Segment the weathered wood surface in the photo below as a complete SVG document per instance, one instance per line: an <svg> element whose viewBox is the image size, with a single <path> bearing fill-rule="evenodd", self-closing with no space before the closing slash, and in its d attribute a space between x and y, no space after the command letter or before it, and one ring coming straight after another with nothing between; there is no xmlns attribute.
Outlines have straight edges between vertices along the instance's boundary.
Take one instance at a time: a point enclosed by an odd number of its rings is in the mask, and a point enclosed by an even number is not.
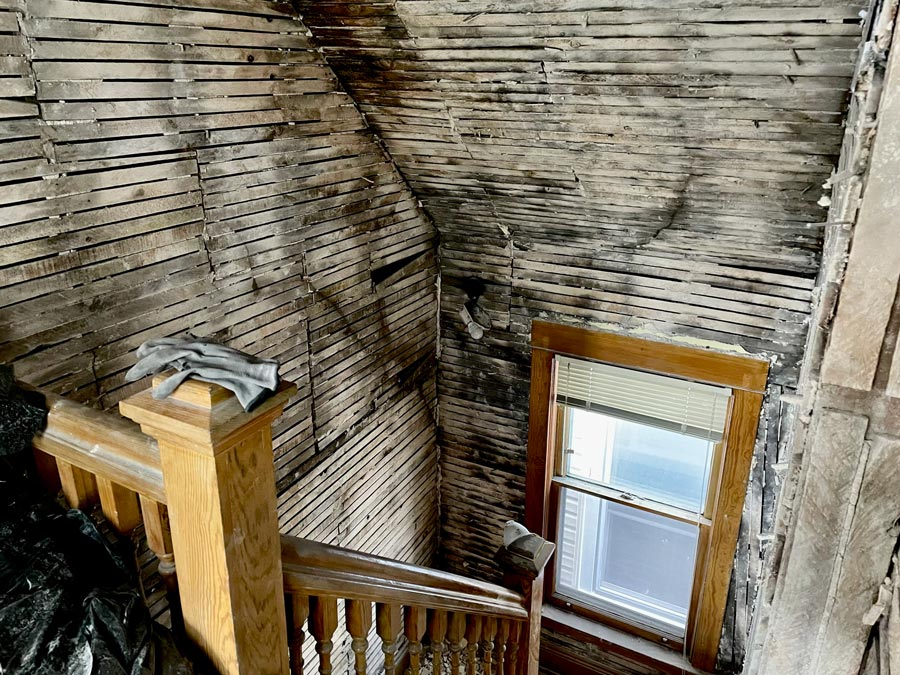
<svg viewBox="0 0 900 675"><path fill-rule="evenodd" d="M277 429L278 479L285 488L303 464L367 416L377 398L389 395L391 376L428 357L434 302L433 232L348 97L337 89L334 76L308 43L304 25L273 2L257 2L238 15L227 2L215 12L168 6L36 0L6 14L0 29L10 29L6 53L21 53L14 64L35 87L22 89L40 104L41 117L21 115L4 123L3 192L0 207L0 282L4 290L0 354L22 378L106 408L145 384L125 385L122 378L135 347L150 336L189 330L283 362L282 375L298 382L301 390Z"/></svg>
<svg viewBox="0 0 900 675"><path fill-rule="evenodd" d="M344 85L359 104L441 232L442 292L440 382L443 559L452 570L493 578L494 524L522 516L527 434L530 321L534 318L580 323L718 347L726 345L773 357L771 397L795 387L825 228L825 211L816 204L841 148L841 119L859 45L861 2L807 0L630 2L603 0L491 1L399 0L307 1L299 3L307 24ZM721 666L739 668L773 513L780 428L777 419L761 426L723 635ZM459 307L477 297L491 324L483 341L471 340L458 317ZM782 408L776 403L766 410L776 417Z"/></svg>
<svg viewBox="0 0 900 675"><path fill-rule="evenodd" d="M792 546L792 554L784 569L787 574L790 564L798 568L789 572L794 582L784 588L783 603L807 607L811 615L824 612L831 590L828 583L834 567L839 564L837 546L846 519L848 505L852 504L861 460L865 466L865 455L862 451L868 420L864 417L836 411L824 410L819 413L816 436L810 440L809 467L799 499L811 505L798 514ZM817 646L815 637L810 632L810 624L796 621L796 616L785 613L774 616L769 625L771 652L763 655L763 672L795 672L813 662Z"/></svg>
<svg viewBox="0 0 900 675"><path fill-rule="evenodd" d="M897 238L897 215L900 210L900 193L895 180L900 172L900 61L892 61L886 72L879 110L877 135L873 144L860 210L855 224L849 259L832 329L831 344L822 365L821 382L866 391L872 388L900 274L900 246L884 246ZM892 372L889 394L900 397L896 367Z"/></svg>
<svg viewBox="0 0 900 675"><path fill-rule="evenodd" d="M137 346L146 339L189 331L282 363L281 375L300 387L273 430L280 524L283 530L425 564L435 548L437 471L433 417L436 292L435 232L335 75L309 43L306 28L286 5L264 0L203 0L124 3L59 0L0 1L0 360L14 363L18 378L105 409L148 385L123 382ZM349 637L337 633L335 659L349 653Z"/></svg>
<svg viewBox="0 0 900 675"><path fill-rule="evenodd" d="M0 38L2 158L0 165L0 358L17 361L18 375L106 407L134 391L121 380L135 346L148 336L191 330L287 363L282 373L301 387L275 432L282 528L298 533L327 532L330 541L415 558L431 551L434 432L430 415L434 392L426 361L433 350L434 281L433 234L335 78L306 40L304 26L266 0L110 3L20 0L1 3ZM442 231L443 290L441 392L444 550L451 568L491 576L496 523L521 515L527 416L527 338L531 317L540 316L730 345L775 356L776 387L793 387L823 234L815 202L837 152L840 116L859 32L856 2L772 1L726 5L706 0L618 4L584 0L462 3L430 1L313 3L307 8L312 30ZM759 443L761 469L751 474L751 501L742 524L726 665L739 662L766 523L770 522L777 444ZM469 339L456 316L459 305L478 294L493 324L480 344ZM388 546L361 514L367 507L384 520L398 508L410 521ZM397 479L377 475L377 452L388 452Z"/></svg>
<svg viewBox="0 0 900 675"><path fill-rule="evenodd" d="M812 672L852 672L861 663L871 628L865 621L859 621L869 612L878 593L872 591L880 586L892 564L892 559L900 532L896 522L900 514L900 494L893 488L900 477L900 438L877 436L872 441L866 459L866 466L860 481L853 517L845 537L846 544L839 573L833 575L829 590L830 597L825 621L819 631L817 645L819 653ZM896 637L891 641L896 645Z"/></svg>
<svg viewBox="0 0 900 675"><path fill-rule="evenodd" d="M896 151L896 129L891 111L898 94L898 37L893 25L897 2L877 3L871 19L869 54L855 77L854 93L829 220L848 224L832 232L822 276L822 288L805 361L795 424L791 430L785 489L779 506L770 571L761 590L762 602L756 624L746 672L751 675L773 675L789 670L799 675L851 673L887 675L898 670L891 661L898 652L892 582L882 580L896 574L897 528L900 506L896 490L900 444L900 403L892 394L892 361L900 325L897 303L897 278L889 273L872 280L865 275L883 261L897 257L898 238L880 234L875 254L871 234L879 232L878 210L890 201L883 186L894 178L889 162ZM852 315L869 327L856 341L847 320ZM845 266L847 248L858 262ZM834 321L834 333L826 340Z"/></svg>
<svg viewBox="0 0 900 675"><path fill-rule="evenodd" d="M16 66L30 82L36 76L42 119L24 114L4 122L3 191L0 208L0 284L3 288L0 358L15 362L18 377L106 408L147 383L123 384L134 348L147 337L189 330L283 362L281 375L299 383L300 391L275 430L279 488L289 488L316 454L330 449L355 426L381 418L371 411L416 389L428 369L415 369L432 355L434 298L433 232L345 93L337 91L331 72L307 42L304 26L273 3L255 2L239 14L226 2L214 12L180 8L55 0L31 3L2 14L7 53L22 52Z"/></svg>

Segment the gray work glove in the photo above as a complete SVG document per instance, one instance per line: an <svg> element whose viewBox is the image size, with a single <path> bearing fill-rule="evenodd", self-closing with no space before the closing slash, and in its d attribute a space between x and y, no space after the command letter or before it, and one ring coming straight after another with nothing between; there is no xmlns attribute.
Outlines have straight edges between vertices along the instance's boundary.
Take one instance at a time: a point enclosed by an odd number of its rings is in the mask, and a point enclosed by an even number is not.
<svg viewBox="0 0 900 675"><path fill-rule="evenodd" d="M234 349L208 341L190 338L160 338L145 342L137 351L138 362L125 376L126 381L134 381L170 368L179 371L161 383L153 392L154 398L166 398L188 377L219 385L234 392L246 412L275 390L278 383L278 362L270 359L261 359Z"/></svg>

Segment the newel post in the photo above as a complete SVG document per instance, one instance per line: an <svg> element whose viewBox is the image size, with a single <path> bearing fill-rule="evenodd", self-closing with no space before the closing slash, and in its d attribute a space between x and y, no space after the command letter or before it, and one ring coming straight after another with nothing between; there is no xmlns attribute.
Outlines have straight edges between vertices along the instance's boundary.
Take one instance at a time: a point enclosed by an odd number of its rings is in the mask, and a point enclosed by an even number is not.
<svg viewBox="0 0 900 675"><path fill-rule="evenodd" d="M498 549L495 559L504 573L504 585L524 595L526 608L529 617L520 638L517 659L517 675L538 675L539 669L540 640L544 582L544 570L556 548L555 544L535 534L527 534Z"/></svg>
<svg viewBox="0 0 900 675"><path fill-rule="evenodd" d="M271 433L271 426L296 388L283 382L276 393L246 414L232 393L218 386L188 379L167 399L155 400L149 389L119 403L121 413L141 425L142 431L158 441L186 635L202 650L221 675L287 675L289 671L287 637Z"/></svg>

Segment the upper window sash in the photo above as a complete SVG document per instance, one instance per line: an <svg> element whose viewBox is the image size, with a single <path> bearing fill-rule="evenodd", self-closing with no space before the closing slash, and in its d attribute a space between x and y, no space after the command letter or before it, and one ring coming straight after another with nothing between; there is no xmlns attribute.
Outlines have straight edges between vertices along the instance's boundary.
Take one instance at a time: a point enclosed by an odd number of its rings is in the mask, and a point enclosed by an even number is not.
<svg viewBox="0 0 900 675"><path fill-rule="evenodd" d="M559 355L555 355L557 366L556 403L588 410L717 442L722 439L726 423L731 389Z"/></svg>

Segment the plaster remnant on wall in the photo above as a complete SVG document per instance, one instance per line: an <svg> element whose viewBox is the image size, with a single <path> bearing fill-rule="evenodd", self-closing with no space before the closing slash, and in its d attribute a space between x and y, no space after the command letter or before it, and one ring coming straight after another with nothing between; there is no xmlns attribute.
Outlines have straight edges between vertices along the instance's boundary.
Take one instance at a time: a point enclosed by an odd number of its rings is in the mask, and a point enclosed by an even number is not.
<svg viewBox="0 0 900 675"><path fill-rule="evenodd" d="M636 328L623 330L623 325L605 322L596 323L590 322L590 328L600 330L605 330L611 332L651 338L655 340L712 350L713 351L753 356L750 352L740 345L684 335L675 335L647 326L640 326Z"/></svg>

